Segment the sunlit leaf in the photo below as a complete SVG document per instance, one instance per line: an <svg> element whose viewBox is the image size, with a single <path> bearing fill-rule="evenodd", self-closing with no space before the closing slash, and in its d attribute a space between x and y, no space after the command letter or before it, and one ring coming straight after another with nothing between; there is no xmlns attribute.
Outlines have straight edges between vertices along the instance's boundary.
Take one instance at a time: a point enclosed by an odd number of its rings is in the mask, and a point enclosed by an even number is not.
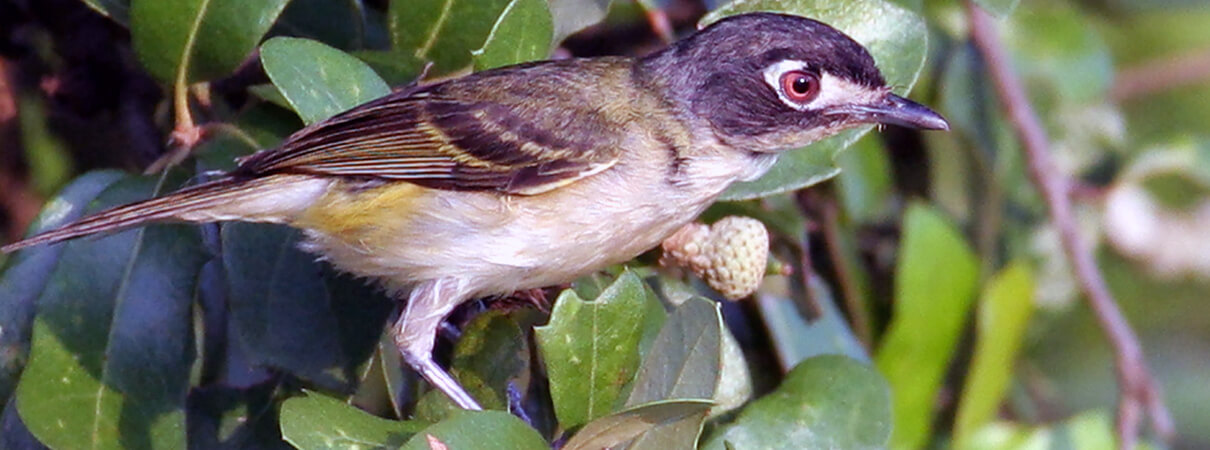
<svg viewBox="0 0 1210 450"><path fill-rule="evenodd" d="M551 15L545 0L511 0L495 23L481 48L472 51L475 70L483 70L530 61L546 59L549 55L553 30Z"/></svg>
<svg viewBox="0 0 1210 450"><path fill-rule="evenodd" d="M371 69L355 57L318 42L304 39L279 37L271 39L262 46L261 59L267 75L307 125L313 123L390 93L390 87Z"/></svg>
<svg viewBox="0 0 1210 450"><path fill-rule="evenodd" d="M994 418L1013 375L1018 350L1021 346L1027 324L1034 307L1034 285L1031 269L1023 263L1017 263L1009 266L989 281L978 308L977 333L973 357L955 421L955 442L963 443L976 429Z"/></svg>
<svg viewBox="0 0 1210 450"><path fill-rule="evenodd" d="M161 82L174 83L179 76L187 82L210 80L230 73L246 59L286 5L289 0L267 0L255 1L233 0L132 0L130 10L131 31L133 47L144 67Z"/></svg>
<svg viewBox="0 0 1210 450"><path fill-rule="evenodd" d="M510 413L502 411L456 411L447 419L423 429L406 442L402 449L413 450L433 450L431 443L438 443L448 449L469 450L486 449L535 450L548 450L550 446L537 431Z"/></svg>
<svg viewBox="0 0 1210 450"><path fill-rule="evenodd" d="M421 422L388 420L373 416L337 400L314 393L309 393L305 396L288 399L281 405L281 437L298 449L341 448L396 448L429 425Z"/></svg>
<svg viewBox="0 0 1210 450"><path fill-rule="evenodd" d="M745 407L735 421L716 430L701 447L708 449L747 448L776 449L826 448L884 448L891 431L891 401L886 381L871 367L840 355L826 355L805 360L791 371L776 390Z"/></svg>
<svg viewBox="0 0 1210 450"><path fill-rule="evenodd" d="M928 438L939 389L972 304L978 279L978 266L974 255L960 233L935 210L921 204L914 204L906 210L903 222L903 237L897 261L895 280L895 306L892 319L876 357L877 366L891 385L894 401L894 431L891 448L920 448Z"/></svg>
<svg viewBox="0 0 1210 450"><path fill-rule="evenodd" d="M646 310L644 304L650 301L642 283L632 272L626 271L593 301L583 301L571 290L564 291L555 304L549 324L536 329L536 338L546 366L556 413L561 426L571 428L606 415L612 411L624 385L633 378L639 363L639 347Z"/></svg>
<svg viewBox="0 0 1210 450"><path fill-rule="evenodd" d="M483 46L497 21L512 0L412 0L391 2L389 20L393 51L410 54L420 61L430 61L434 63L433 71L435 75L444 74L469 67L473 61L471 52Z"/></svg>

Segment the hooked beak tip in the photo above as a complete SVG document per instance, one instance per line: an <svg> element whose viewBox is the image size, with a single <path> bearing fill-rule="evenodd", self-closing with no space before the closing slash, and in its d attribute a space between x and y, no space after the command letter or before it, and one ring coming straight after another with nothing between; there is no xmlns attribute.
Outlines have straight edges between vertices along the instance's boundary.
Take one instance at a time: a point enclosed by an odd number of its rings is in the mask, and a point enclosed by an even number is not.
<svg viewBox="0 0 1210 450"><path fill-rule="evenodd" d="M888 94L885 100L880 104L869 109L872 114L872 119L877 122L924 130L948 131L950 127L949 123L944 117L925 106L913 101L894 94Z"/></svg>

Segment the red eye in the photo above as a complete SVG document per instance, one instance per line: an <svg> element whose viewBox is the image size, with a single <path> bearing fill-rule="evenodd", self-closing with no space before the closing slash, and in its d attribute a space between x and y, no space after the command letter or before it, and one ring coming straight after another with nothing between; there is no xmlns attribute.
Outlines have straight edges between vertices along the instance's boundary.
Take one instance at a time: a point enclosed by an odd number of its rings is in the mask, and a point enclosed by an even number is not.
<svg viewBox="0 0 1210 450"><path fill-rule="evenodd" d="M780 78L780 82L783 93L788 99L796 103L804 104L815 99L819 93L820 89L820 82L818 77L811 73L799 70L794 70L783 73Z"/></svg>

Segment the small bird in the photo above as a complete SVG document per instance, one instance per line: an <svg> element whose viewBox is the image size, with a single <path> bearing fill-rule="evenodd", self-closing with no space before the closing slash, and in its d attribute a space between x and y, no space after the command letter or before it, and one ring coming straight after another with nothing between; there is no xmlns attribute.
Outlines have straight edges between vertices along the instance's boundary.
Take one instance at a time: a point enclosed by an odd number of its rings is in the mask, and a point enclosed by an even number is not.
<svg viewBox="0 0 1210 450"><path fill-rule="evenodd" d="M436 328L457 305L470 299L565 283L611 264L626 261L653 247L698 216L733 182L757 179L785 152L861 124L891 124L930 130L948 130L947 120L928 108L892 93L868 52L845 34L823 23L803 17L756 12L723 19L657 53L641 58L607 57L534 62L485 71L434 84L416 86L379 98L296 132L278 146L241 159L236 169L210 181L160 197L110 209L2 248L4 252L157 222L247 221L285 224L305 231L304 248L345 272L375 280L392 295L406 300L391 333L407 364L464 409L480 407L432 358Z"/></svg>

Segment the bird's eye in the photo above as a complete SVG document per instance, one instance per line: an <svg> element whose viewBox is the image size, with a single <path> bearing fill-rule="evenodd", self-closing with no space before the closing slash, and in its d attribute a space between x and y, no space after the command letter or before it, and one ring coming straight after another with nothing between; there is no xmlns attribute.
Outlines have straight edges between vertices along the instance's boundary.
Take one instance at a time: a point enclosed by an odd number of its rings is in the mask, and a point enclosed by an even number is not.
<svg viewBox="0 0 1210 450"><path fill-rule="evenodd" d="M811 73L799 70L791 70L782 74L780 78L780 82L783 93L789 100L799 104L804 104L813 100L818 96L820 89L820 82L819 77Z"/></svg>

